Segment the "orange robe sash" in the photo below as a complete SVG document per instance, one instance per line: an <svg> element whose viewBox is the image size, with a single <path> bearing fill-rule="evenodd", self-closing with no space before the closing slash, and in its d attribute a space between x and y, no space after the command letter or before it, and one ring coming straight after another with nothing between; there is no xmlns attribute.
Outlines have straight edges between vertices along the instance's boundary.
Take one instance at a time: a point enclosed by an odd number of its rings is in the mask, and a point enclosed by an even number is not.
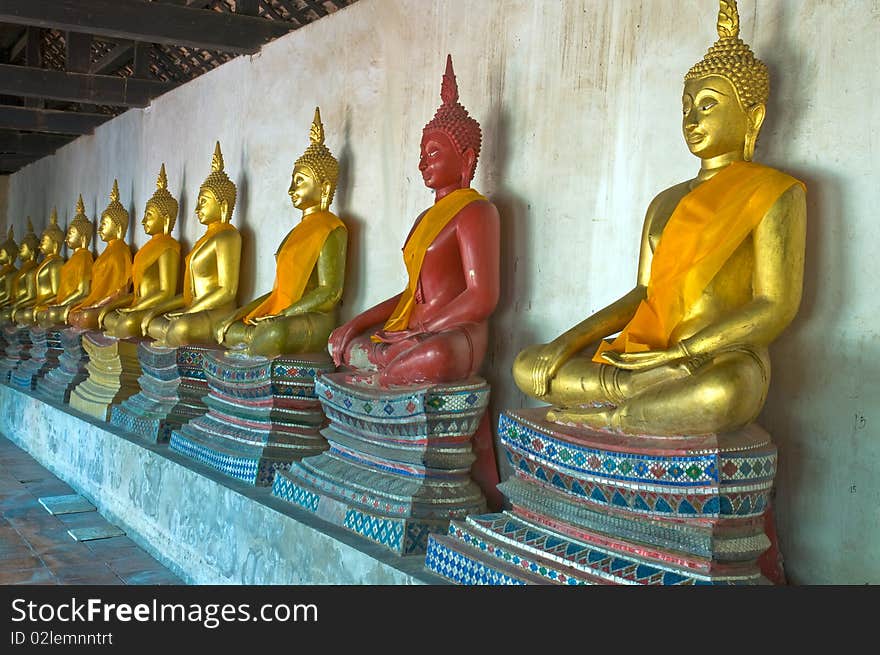
<svg viewBox="0 0 880 655"><path fill-rule="evenodd" d="M180 249L180 243L169 234L161 233L153 236L135 255L132 265L132 275L134 299L133 304L141 298L140 288L145 271L151 267L164 253L170 250L174 251L175 257L179 259Z"/></svg>
<svg viewBox="0 0 880 655"><path fill-rule="evenodd" d="M327 238L334 229L345 226L341 220L326 210L307 215L288 235L276 255L276 276L271 295L244 318L244 323L253 324L254 318L279 314L301 298Z"/></svg>
<svg viewBox="0 0 880 655"><path fill-rule="evenodd" d="M185 258L184 273L183 295L185 307L189 307L192 303L194 298L192 288L192 281L190 271L190 261L192 256L196 252L207 242L215 237L219 233L229 230L235 230L236 228L228 222L216 221L209 224L204 235L199 238Z"/></svg>
<svg viewBox="0 0 880 655"><path fill-rule="evenodd" d="M487 199L472 188L457 189L435 203L423 216L403 248L403 257L408 276L408 284L394 310L384 326L384 330L390 332L408 330L410 317L415 305L415 298L423 262L429 247L444 228L460 211L473 202ZM381 342L375 335L371 339L375 342Z"/></svg>
<svg viewBox="0 0 880 655"><path fill-rule="evenodd" d="M599 355L608 350L630 353L669 348L671 335L714 277L748 235L753 231L780 196L793 185L803 183L784 173L752 162L735 162L697 187L681 200L666 224L653 257L646 299L640 303L634 316L613 342L602 341L592 361L606 363Z"/></svg>
<svg viewBox="0 0 880 655"><path fill-rule="evenodd" d="M90 279L93 265L93 260L92 253L86 248L81 248L76 250L64 264L61 269L59 287L53 304L61 304L79 287L79 282L83 279ZM45 309L48 305L41 308Z"/></svg>
<svg viewBox="0 0 880 655"><path fill-rule="evenodd" d="M121 239L112 239L105 249L94 262L92 270L90 292L86 298L72 307L71 311L94 305L121 291L125 291L131 281L132 267L132 260L130 247Z"/></svg>

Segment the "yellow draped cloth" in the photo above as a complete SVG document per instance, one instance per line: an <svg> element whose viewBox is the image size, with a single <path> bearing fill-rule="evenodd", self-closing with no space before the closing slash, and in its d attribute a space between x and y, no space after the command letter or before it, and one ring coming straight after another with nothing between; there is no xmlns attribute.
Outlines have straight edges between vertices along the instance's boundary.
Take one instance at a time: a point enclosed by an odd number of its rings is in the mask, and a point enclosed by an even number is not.
<svg viewBox="0 0 880 655"><path fill-rule="evenodd" d="M415 305L415 297L421 270L427 250L434 240L452 219L465 207L473 202L487 199L471 187L454 191L435 203L422 217L403 248L403 257L408 276L408 284L396 307L384 326L384 330L389 332L406 330L409 326L409 320ZM371 340L378 342L382 340L374 335Z"/></svg>
<svg viewBox="0 0 880 655"><path fill-rule="evenodd" d="M653 257L646 299L640 303L634 316L613 342L602 341L592 361L606 364L600 355L607 350L630 353L667 349L672 333L724 264L785 191L794 185L803 183L784 173L752 162L735 162L697 187L681 200L666 224Z"/></svg>
<svg viewBox="0 0 880 655"><path fill-rule="evenodd" d="M205 233L194 245L185 258L183 294L185 306L187 307L192 304L194 298L192 288L192 282L190 268L190 261L192 256L196 252L207 242L223 231L236 230L234 226L227 222L216 221L209 224Z"/></svg>
<svg viewBox="0 0 880 655"><path fill-rule="evenodd" d="M175 254L175 258L179 258L180 250L180 243L169 234L161 233L153 236L135 255L132 266L132 274L134 302L140 300L140 288L145 271L151 267L166 251L173 250Z"/></svg>
<svg viewBox="0 0 880 655"><path fill-rule="evenodd" d="M334 229L345 226L341 220L328 211L321 211L306 215L287 237L276 255L276 277L270 296L244 318L245 323L253 324L254 318L279 314L301 298L327 237Z"/></svg>
<svg viewBox="0 0 880 655"><path fill-rule="evenodd" d="M59 286L53 304L61 304L77 289L82 279L90 279L93 265L92 253L87 248L81 248L74 251L74 252L61 268ZM47 308L48 304L38 307L35 311L41 311Z"/></svg>
<svg viewBox="0 0 880 655"><path fill-rule="evenodd" d="M93 263L90 292L86 298L72 307L71 311L94 305L121 291L125 291L131 280L132 268L132 260L130 247L121 239L112 239L105 249Z"/></svg>

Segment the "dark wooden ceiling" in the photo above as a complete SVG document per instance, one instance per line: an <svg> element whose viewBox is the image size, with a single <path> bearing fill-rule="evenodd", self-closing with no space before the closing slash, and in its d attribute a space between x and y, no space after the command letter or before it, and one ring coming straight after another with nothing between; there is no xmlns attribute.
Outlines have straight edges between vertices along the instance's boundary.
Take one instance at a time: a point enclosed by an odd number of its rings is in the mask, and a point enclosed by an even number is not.
<svg viewBox="0 0 880 655"><path fill-rule="evenodd" d="M0 174L10 173L46 155L129 108L147 106L153 98L243 53L254 53L267 42L351 4L357 0L0 0Z"/></svg>

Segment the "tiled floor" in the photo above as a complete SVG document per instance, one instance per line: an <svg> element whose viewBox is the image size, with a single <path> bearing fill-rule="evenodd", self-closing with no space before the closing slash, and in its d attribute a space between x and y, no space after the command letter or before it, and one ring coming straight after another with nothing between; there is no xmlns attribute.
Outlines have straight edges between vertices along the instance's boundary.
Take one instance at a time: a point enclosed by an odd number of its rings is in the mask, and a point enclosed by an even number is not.
<svg viewBox="0 0 880 655"><path fill-rule="evenodd" d="M0 434L0 584L77 584L138 585L183 584L179 579L125 536L76 543L66 532L73 527L93 527L108 523L97 511L53 516L37 501L38 497L77 493Z"/></svg>

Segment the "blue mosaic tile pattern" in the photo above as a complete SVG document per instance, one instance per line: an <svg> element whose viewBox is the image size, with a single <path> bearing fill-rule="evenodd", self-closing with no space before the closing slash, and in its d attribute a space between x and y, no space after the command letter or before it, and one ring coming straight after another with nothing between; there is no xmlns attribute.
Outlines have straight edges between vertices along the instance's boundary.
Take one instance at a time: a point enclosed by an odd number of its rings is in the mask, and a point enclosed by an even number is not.
<svg viewBox="0 0 880 655"><path fill-rule="evenodd" d="M380 544L396 552L401 552L403 539L403 521L366 514L354 509L349 509L346 513L343 523L344 527L370 540Z"/></svg>
<svg viewBox="0 0 880 655"><path fill-rule="evenodd" d="M255 486L258 481L260 464L258 459L241 457L236 457L210 449L191 441L176 431L171 434L170 448L179 453L202 463L226 475Z"/></svg>
<svg viewBox="0 0 880 655"><path fill-rule="evenodd" d="M318 512L318 504L320 500L320 496L306 489L295 484L287 477L283 475L276 475L272 487L272 495L296 505L313 513Z"/></svg>
<svg viewBox="0 0 880 655"><path fill-rule="evenodd" d="M465 585L526 585L525 581L515 578L465 554L448 547L445 543L432 536L429 541L426 557L426 565L428 569L458 584Z"/></svg>

